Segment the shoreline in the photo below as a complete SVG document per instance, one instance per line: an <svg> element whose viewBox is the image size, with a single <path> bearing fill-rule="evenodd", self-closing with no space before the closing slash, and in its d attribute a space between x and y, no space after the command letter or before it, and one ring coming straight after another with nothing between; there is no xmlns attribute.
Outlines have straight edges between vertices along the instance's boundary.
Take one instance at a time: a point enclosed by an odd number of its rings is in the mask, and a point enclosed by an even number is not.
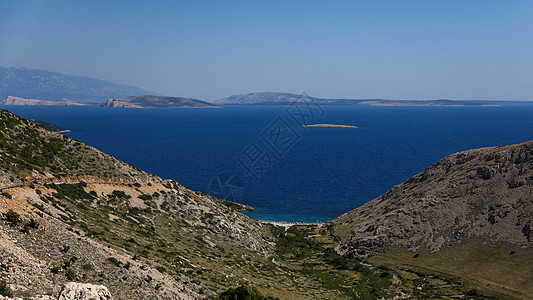
<svg viewBox="0 0 533 300"><path fill-rule="evenodd" d="M275 226L284 227L286 231L289 228L293 226L320 226L325 227L329 225L329 222L323 222L319 221L315 222L292 222L280 221L262 220L258 220L260 223L265 224L270 224Z"/></svg>

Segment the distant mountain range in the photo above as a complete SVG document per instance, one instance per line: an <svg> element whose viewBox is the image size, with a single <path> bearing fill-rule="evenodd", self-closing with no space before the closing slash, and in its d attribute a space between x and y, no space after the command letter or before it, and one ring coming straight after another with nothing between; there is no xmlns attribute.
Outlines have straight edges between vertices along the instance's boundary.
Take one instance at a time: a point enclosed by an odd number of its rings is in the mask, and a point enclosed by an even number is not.
<svg viewBox="0 0 533 300"><path fill-rule="evenodd" d="M213 103L228 105L248 105L271 104L273 105L281 103L292 103L296 101L303 100L312 100L317 99L306 95L301 95L289 93L267 92L257 92L253 93L234 95L228 97L216 100Z"/></svg>
<svg viewBox="0 0 533 300"><path fill-rule="evenodd" d="M134 108L148 108L171 107L218 107L218 106L207 102L191 98L175 97L154 96L150 95L146 95L142 96L136 96L114 99L116 98L109 99L100 106L107 107Z"/></svg>
<svg viewBox="0 0 533 300"><path fill-rule="evenodd" d="M296 102L313 101L319 105L330 106L485 106L511 104L533 104L533 102L527 101L501 101L479 100L449 100L445 99L431 100L399 100L377 99L328 99L312 97L305 94L280 93L274 92L261 92L257 93L252 93L236 95L216 100L213 103L225 105L290 105Z"/></svg>
<svg viewBox="0 0 533 300"><path fill-rule="evenodd" d="M68 75L63 73L23 68L6 68L0 67L0 101L5 105L56 105L53 102L61 102L57 105L74 105L70 103L86 103L110 107L208 107L214 105L248 105L271 106L290 105L299 101L311 101L324 106L478 106L528 104L533 104L533 101L500 101L478 100L448 100L444 99L432 100L399 100L377 99L330 99L313 97L305 94L282 93L276 92L258 92L236 95L216 100L210 103L195 99L178 97L153 98L158 94L136 87L118 84L88 77ZM140 98L130 98L134 96L143 96ZM10 96L16 97L12 99L6 99Z"/></svg>
<svg viewBox="0 0 533 300"><path fill-rule="evenodd" d="M100 103L108 98L112 98L152 94L153 93L137 87L112 83L112 82L100 80L88 77L68 75L61 73L42 70L36 70L24 68L6 68L0 67L0 99L4 99L9 96L52 101L62 101L87 102Z"/></svg>

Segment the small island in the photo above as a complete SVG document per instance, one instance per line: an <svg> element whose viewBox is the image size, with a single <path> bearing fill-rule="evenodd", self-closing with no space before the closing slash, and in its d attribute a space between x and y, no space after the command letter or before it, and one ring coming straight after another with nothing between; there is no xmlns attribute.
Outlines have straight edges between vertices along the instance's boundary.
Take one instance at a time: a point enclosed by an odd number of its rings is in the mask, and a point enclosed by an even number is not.
<svg viewBox="0 0 533 300"><path fill-rule="evenodd" d="M331 124L310 124L308 125L303 125L303 127L327 127L344 128L360 128L357 126L349 125Z"/></svg>
<svg viewBox="0 0 533 300"><path fill-rule="evenodd" d="M136 96L121 98L112 98L101 104L100 106L106 107L123 108L165 108L174 107L183 108L187 107L190 108L220 108L218 106L201 100L181 97L172 97L148 95Z"/></svg>
<svg viewBox="0 0 533 300"><path fill-rule="evenodd" d="M68 101L51 101L47 100L29 99L18 97L12 96L8 96L5 100L0 101L0 105L9 105L32 106L84 106L91 105L88 103L83 103Z"/></svg>

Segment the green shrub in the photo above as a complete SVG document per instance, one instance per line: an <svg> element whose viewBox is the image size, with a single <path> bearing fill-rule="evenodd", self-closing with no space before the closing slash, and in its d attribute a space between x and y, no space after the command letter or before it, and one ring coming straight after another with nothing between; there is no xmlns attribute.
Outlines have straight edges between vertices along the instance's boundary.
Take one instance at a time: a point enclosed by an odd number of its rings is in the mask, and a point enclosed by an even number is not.
<svg viewBox="0 0 533 300"><path fill-rule="evenodd" d="M62 249L60 249L61 252L66 253L70 250L70 246L68 245L63 245Z"/></svg>
<svg viewBox="0 0 533 300"><path fill-rule="evenodd" d="M77 278L75 271L71 268L67 268L65 272L65 274L68 280L73 281L75 281Z"/></svg>
<svg viewBox="0 0 533 300"><path fill-rule="evenodd" d="M236 287L231 287L225 291L220 294L216 299L223 300L274 300L278 298L269 297L271 296L266 297L260 294L256 289L252 287L242 286Z"/></svg>
<svg viewBox="0 0 533 300"><path fill-rule="evenodd" d="M13 296L12 292L7 285L7 283L3 280L1 281L0 282L0 295L2 296L11 297Z"/></svg>
<svg viewBox="0 0 533 300"><path fill-rule="evenodd" d="M123 264L119 261L119 260L113 257L109 257L108 260L110 262L116 266L119 267Z"/></svg>
<svg viewBox="0 0 533 300"><path fill-rule="evenodd" d="M56 265L54 264L50 269L50 271L54 274L58 274L59 272L63 267L62 265Z"/></svg>
<svg viewBox="0 0 533 300"><path fill-rule="evenodd" d="M138 196L139 199L147 201L148 200L152 200L152 196L147 194L142 194Z"/></svg>
<svg viewBox="0 0 533 300"><path fill-rule="evenodd" d="M112 192L112 196L116 196L117 198L124 199L128 199L132 197L126 194L122 191L115 190Z"/></svg>
<svg viewBox="0 0 533 300"><path fill-rule="evenodd" d="M77 207L83 210L88 210L88 208L85 204L80 202L81 203L77 203L76 206Z"/></svg>
<svg viewBox="0 0 533 300"><path fill-rule="evenodd" d="M17 225L21 222L20 215L16 212L10 209L9 211L5 213L5 218L8 223L12 226L16 226Z"/></svg>
<svg viewBox="0 0 533 300"><path fill-rule="evenodd" d="M33 218L31 220L24 224L24 227L22 231L25 233L29 233L30 229L36 229L40 226L39 225Z"/></svg>
<svg viewBox="0 0 533 300"><path fill-rule="evenodd" d="M84 188L84 184L80 183L76 183L78 184L61 184L55 187L58 192L58 198L64 198L66 197L72 199L72 200L91 199L93 198L93 196L85 191Z"/></svg>

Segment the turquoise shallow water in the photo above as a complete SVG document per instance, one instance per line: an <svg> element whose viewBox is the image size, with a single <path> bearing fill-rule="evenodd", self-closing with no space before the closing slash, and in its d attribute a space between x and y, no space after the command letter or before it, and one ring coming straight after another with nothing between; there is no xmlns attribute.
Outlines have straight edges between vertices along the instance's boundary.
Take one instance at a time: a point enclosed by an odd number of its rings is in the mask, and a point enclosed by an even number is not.
<svg viewBox="0 0 533 300"><path fill-rule="evenodd" d="M115 109L95 107L33 107L12 106L4 108L24 117L43 120L71 130L67 135L87 143L105 152L164 178L173 178L194 190L206 191L253 206L258 209L248 215L260 219L309 222L330 220L378 196L447 155L458 151L481 147L523 142L533 139L533 106L473 107L329 107L314 111L311 118L308 113L307 122L355 125L361 128L302 128L296 112L283 107L227 107L220 109Z"/></svg>

